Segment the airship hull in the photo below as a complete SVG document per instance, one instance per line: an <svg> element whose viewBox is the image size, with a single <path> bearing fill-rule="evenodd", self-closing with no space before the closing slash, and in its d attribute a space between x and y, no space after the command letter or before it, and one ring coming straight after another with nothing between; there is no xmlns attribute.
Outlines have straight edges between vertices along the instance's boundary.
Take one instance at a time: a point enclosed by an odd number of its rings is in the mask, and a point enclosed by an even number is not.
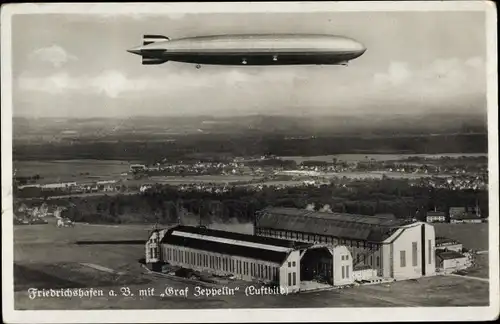
<svg viewBox="0 0 500 324"><path fill-rule="evenodd" d="M343 64L362 55L366 49L359 43L350 39L336 36L312 35L305 36L295 35L249 35L245 36L211 36L188 38L176 40L163 40L152 43L150 39L142 46L128 51L142 56L144 64L160 64L170 61L208 65L332 65Z"/></svg>

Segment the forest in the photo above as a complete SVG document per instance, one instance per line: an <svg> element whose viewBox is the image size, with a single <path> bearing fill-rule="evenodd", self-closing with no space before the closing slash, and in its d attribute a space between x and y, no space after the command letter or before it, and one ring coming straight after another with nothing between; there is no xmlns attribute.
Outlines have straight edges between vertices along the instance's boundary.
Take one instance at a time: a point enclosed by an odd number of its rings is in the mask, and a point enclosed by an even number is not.
<svg viewBox="0 0 500 324"><path fill-rule="evenodd" d="M398 218L415 218L423 220L428 210L436 210L446 211L451 207L465 206L471 207L478 204L482 211L482 217L488 217L488 191L483 191L438 189L410 186L407 180L386 179L369 181L365 180L353 182L348 187L338 184L325 185L318 187L306 186L281 189L266 187L258 191L250 188L236 187L224 193L213 193L198 191L180 191L174 186L158 185L142 194L66 198L60 202L70 203L71 207L64 211L63 215L75 221L95 223L176 223L179 217L191 216L199 219L203 223L239 221L237 222L252 222L256 211L269 206L283 207L306 208L331 212L341 212L366 215L373 215L381 213L392 213Z"/></svg>
<svg viewBox="0 0 500 324"><path fill-rule="evenodd" d="M400 153L411 154L456 153L482 153L487 152L487 134L457 134L455 135L380 137L328 136L299 139L286 139L280 135L238 136L192 135L180 137L174 141L156 140L113 141L109 142L89 141L75 139L68 143L48 143L33 145L22 144L14 145L13 150L13 160L60 160L83 159L116 160L140 160L146 163L155 163L167 158L169 162L186 161L190 159L211 161L215 157L222 161L238 156L260 156L265 155L288 156L311 156L337 154L360 153L367 154L371 153L390 154Z"/></svg>

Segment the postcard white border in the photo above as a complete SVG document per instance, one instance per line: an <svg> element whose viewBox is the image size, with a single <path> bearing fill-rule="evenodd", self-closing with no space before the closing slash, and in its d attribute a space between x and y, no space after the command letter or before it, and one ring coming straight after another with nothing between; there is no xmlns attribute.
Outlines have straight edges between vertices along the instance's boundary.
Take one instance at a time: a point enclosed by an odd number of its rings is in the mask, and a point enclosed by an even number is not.
<svg viewBox="0 0 500 324"><path fill-rule="evenodd" d="M97 4L93 3L49 4L10 4L2 6L1 17L1 72L2 178L2 279L3 313L5 322L20 323L76 323L80 322L95 323L107 322L111 323L126 322L148 323L153 322L195 322L201 319L205 322L276 322L343 321L347 322L370 321L382 322L389 321L478 321L498 318L499 310L499 256L498 157L498 122L497 37L495 4L491 2L473 1L413 1L377 2L321 2L215 3L130 3L126 4L114 3ZM11 18L13 14L47 14L51 13L68 14L113 15L133 15L178 13L299 12L348 12L351 11L481 11L486 13L487 53L487 85L489 160L489 211L490 307L425 307L403 308L350 308L252 309L192 310L133 310L35 311L14 311L13 266L12 179L12 117Z"/></svg>

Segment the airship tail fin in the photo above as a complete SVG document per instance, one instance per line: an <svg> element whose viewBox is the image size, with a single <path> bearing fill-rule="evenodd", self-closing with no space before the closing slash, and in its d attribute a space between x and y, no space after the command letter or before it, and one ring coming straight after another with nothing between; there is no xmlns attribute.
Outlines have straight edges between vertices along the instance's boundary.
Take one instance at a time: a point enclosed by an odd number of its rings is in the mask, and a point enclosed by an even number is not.
<svg viewBox="0 0 500 324"><path fill-rule="evenodd" d="M143 46L158 42L167 41L169 40L169 38L165 36L161 35L144 35L143 38Z"/></svg>

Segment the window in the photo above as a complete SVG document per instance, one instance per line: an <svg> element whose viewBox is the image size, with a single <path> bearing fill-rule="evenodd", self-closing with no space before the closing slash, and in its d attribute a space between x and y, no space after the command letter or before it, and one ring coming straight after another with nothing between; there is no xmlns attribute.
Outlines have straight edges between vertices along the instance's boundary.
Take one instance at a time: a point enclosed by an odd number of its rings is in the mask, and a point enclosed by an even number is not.
<svg viewBox="0 0 500 324"><path fill-rule="evenodd" d="M345 260L349 260L349 255L345 255Z"/></svg>
<svg viewBox="0 0 500 324"><path fill-rule="evenodd" d="M347 264L346 269L346 278L349 278L349 267Z"/></svg>
<svg viewBox="0 0 500 324"><path fill-rule="evenodd" d="M357 263L361 262L360 261L360 257L361 257L359 253L356 257L357 259Z"/></svg>
<svg viewBox="0 0 500 324"><path fill-rule="evenodd" d="M294 267L296 266L296 262L294 260L292 263L293 268Z"/></svg>
<svg viewBox="0 0 500 324"><path fill-rule="evenodd" d="M346 278L345 277L345 267L344 266L340 267L342 268L342 279Z"/></svg>
<svg viewBox="0 0 500 324"><path fill-rule="evenodd" d="M292 278L291 273L288 273L288 286L289 286L293 285L290 283L292 283L292 279L290 278Z"/></svg>
<svg viewBox="0 0 500 324"><path fill-rule="evenodd" d="M370 266L373 264L373 256L370 256L369 262Z"/></svg>
<svg viewBox="0 0 500 324"><path fill-rule="evenodd" d="M288 267L291 267L291 262L288 262Z"/></svg>
<svg viewBox="0 0 500 324"><path fill-rule="evenodd" d="M379 267L380 265L380 258L378 255L376 258L376 266Z"/></svg>
<svg viewBox="0 0 500 324"><path fill-rule="evenodd" d="M356 242L356 247L359 248L360 246L359 241Z"/></svg>
<svg viewBox="0 0 500 324"><path fill-rule="evenodd" d="M430 240L428 240L428 263L431 264L432 262L432 241Z"/></svg>
<svg viewBox="0 0 500 324"><path fill-rule="evenodd" d="M412 242L412 266L414 267L418 265L417 245L417 242Z"/></svg>
<svg viewBox="0 0 500 324"><path fill-rule="evenodd" d="M150 254L151 258L154 258L153 248L150 248Z"/></svg>
<svg viewBox="0 0 500 324"><path fill-rule="evenodd" d="M343 254L341 257L342 262L344 259L345 261L345 256Z"/></svg>
<svg viewBox="0 0 500 324"><path fill-rule="evenodd" d="M189 259L188 258L188 253L186 250L184 254L186 255L184 257L186 261L187 264Z"/></svg>
<svg viewBox="0 0 500 324"><path fill-rule="evenodd" d="M400 267L405 267L406 265L406 251L400 251Z"/></svg>
<svg viewBox="0 0 500 324"><path fill-rule="evenodd" d="M264 267L261 263L260 268L260 270L259 277L263 277L264 275Z"/></svg>
<svg viewBox="0 0 500 324"><path fill-rule="evenodd" d="M295 287L296 283L296 272L293 272L293 284Z"/></svg>

